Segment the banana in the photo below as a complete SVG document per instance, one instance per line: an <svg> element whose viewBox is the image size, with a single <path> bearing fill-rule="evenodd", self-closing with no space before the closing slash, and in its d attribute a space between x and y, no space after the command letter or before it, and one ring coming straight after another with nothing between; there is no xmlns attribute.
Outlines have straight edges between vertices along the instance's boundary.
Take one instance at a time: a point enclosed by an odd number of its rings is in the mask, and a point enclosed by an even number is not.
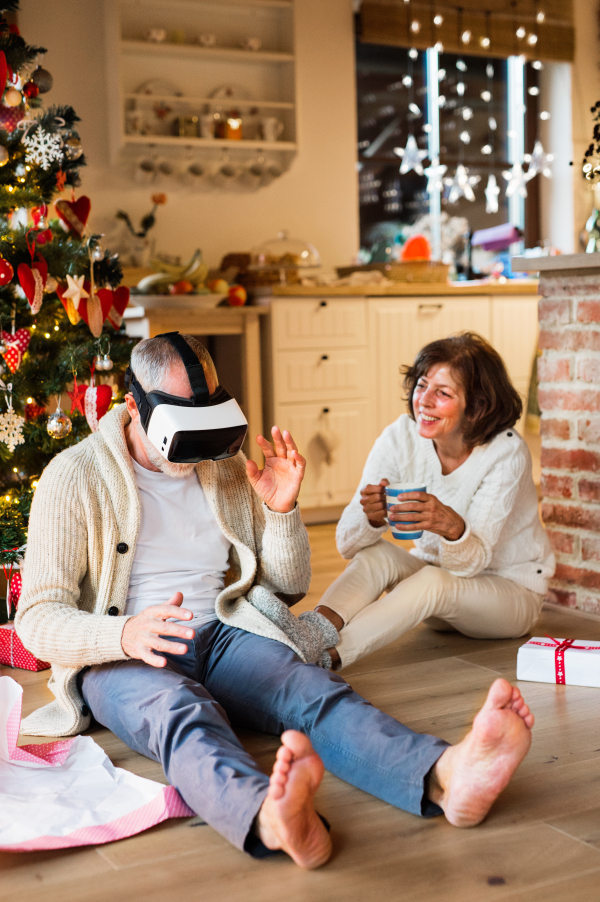
<svg viewBox="0 0 600 902"><path fill-rule="evenodd" d="M160 287L165 286L165 287L173 281L172 277L170 275L163 273L155 273L141 279L136 286L138 291L143 294L149 294Z"/></svg>
<svg viewBox="0 0 600 902"><path fill-rule="evenodd" d="M170 264L156 258L151 261L152 268L157 272L167 274L171 277L172 281L179 281L186 278L185 274L187 270L192 270L201 260L201 252L198 248L187 263L183 264Z"/></svg>

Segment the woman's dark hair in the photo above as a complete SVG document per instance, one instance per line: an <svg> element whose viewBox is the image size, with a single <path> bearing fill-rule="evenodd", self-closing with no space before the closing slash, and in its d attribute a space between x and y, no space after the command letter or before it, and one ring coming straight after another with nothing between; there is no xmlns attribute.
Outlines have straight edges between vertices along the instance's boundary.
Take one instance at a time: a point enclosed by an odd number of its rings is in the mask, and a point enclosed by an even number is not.
<svg viewBox="0 0 600 902"><path fill-rule="evenodd" d="M512 384L503 361L497 351L481 336L470 331L429 343L418 353L412 366L401 367L404 378L404 387L408 394L409 415L414 419L413 404L413 395L418 382L433 366L441 364L448 365L462 385L466 400L465 415L466 422L463 434L464 442L471 447L487 443L496 435L515 424L521 416L523 408L521 398Z"/></svg>

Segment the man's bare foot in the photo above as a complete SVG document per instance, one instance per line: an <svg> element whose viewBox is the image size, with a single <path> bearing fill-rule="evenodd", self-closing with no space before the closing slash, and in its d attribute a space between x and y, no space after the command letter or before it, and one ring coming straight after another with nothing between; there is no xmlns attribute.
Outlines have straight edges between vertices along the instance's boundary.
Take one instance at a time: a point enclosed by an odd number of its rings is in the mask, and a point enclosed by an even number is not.
<svg viewBox="0 0 600 902"><path fill-rule="evenodd" d="M277 757L271 777L269 790L257 817L256 828L259 837L270 850L282 849L302 868L313 869L325 864L331 855L332 847L330 835L313 807L313 799L324 774L324 766L307 737L298 731L288 730L281 735L282 744L277 753Z"/></svg>
<svg viewBox="0 0 600 902"><path fill-rule="evenodd" d="M442 755L432 771L428 797L441 806L449 823L461 827L475 826L484 819L493 803L506 786L529 750L534 719L519 690L504 679L497 679L491 686L485 703L475 718L471 732L458 745L449 747Z"/></svg>

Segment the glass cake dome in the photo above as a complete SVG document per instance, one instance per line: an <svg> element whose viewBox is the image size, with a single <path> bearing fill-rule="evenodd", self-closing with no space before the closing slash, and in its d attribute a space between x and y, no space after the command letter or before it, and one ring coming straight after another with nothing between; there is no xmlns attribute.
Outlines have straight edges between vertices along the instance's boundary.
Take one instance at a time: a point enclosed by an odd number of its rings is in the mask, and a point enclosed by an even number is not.
<svg viewBox="0 0 600 902"><path fill-rule="evenodd" d="M251 270L278 271L282 283L289 281L298 281L298 270L319 267L321 263L319 252L314 246L303 240L289 237L287 231L280 231L276 238L267 241L251 250Z"/></svg>

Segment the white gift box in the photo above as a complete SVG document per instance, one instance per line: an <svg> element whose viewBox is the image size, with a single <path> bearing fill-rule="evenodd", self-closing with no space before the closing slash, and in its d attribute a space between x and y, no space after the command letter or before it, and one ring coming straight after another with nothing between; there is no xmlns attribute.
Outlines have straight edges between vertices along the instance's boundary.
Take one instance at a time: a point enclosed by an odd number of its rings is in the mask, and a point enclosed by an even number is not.
<svg viewBox="0 0 600 902"><path fill-rule="evenodd" d="M517 680L584 686L600 688L600 641L553 639L546 637L534 637L518 649L517 664Z"/></svg>

